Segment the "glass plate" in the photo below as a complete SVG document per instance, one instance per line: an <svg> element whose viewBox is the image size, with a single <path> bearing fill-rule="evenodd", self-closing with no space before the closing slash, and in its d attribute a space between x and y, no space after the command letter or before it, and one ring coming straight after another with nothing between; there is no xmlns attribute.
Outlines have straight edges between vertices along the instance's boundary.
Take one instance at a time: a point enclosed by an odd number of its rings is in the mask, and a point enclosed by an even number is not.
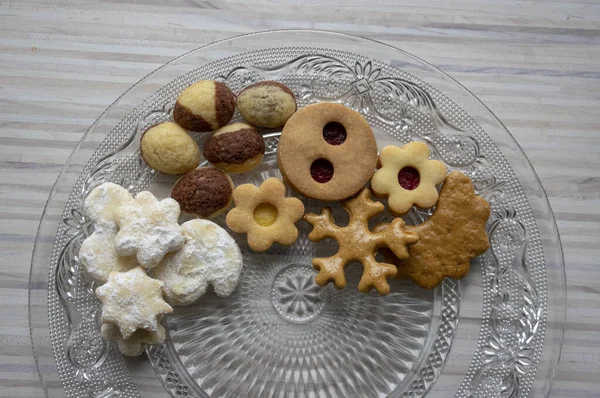
<svg viewBox="0 0 600 398"><path fill-rule="evenodd" d="M35 355L42 384L49 397L114 397L163 396L184 397L432 397L505 397L548 396L560 352L565 306L564 264L558 232L546 196L527 158L498 119L466 89L432 66L400 50L368 39L320 31L273 31L238 37L200 48L170 62L140 81L108 108L81 140L55 185L43 215L35 245L30 282L30 325ZM118 183L135 193L147 188L160 197L167 197L175 178L156 174L139 160L139 134L146 126L169 119L177 93L199 79L223 80L236 93L249 84L266 79L281 80L295 92L300 106L322 101L342 102L362 113L374 129L379 147L418 140L429 144L434 157L472 177L477 193L492 203L492 215L487 226L492 249L472 262L471 271L462 281L447 279L435 290L425 291L404 280L391 280L392 293L385 297L357 293L356 287L362 271L359 265L347 269L348 288L316 287L310 259L336 250L335 242L314 244L307 239L309 225L299 221L300 240L290 248L276 246L262 255L251 252L240 235L234 234L245 256L241 283L233 296L222 300L210 292L191 307L179 308L164 320L169 334L165 344L146 348L148 359L125 359L99 336L99 304L93 293L94 286L79 275L78 248L93 227L81 212L82 202L89 191L106 180ZM271 176L280 176L274 159L280 131L263 131L267 148L266 160L253 172L233 176L235 183L250 182L257 184ZM408 223L421 223L432 212L414 209L405 217ZM308 199L306 211L319 211L323 203ZM343 224L345 215L338 203L333 209L337 221ZM193 135L201 143L207 134ZM215 221L224 226L224 216Z"/></svg>

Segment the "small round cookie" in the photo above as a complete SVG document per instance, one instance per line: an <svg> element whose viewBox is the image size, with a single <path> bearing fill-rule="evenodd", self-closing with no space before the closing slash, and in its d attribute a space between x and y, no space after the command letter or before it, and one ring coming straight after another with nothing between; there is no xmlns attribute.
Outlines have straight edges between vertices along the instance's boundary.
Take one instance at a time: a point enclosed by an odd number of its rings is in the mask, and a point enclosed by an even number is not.
<svg viewBox="0 0 600 398"><path fill-rule="evenodd" d="M234 190L233 197L236 207L227 213L226 224L236 233L247 233L248 245L254 251L260 252L268 250L274 242L284 245L291 245L298 239L298 230L294 225L302 216L304 212L304 205L298 198L286 197L286 191L284 183L280 180L275 178L269 178L258 187L251 184L242 184Z"/></svg>
<svg viewBox="0 0 600 398"><path fill-rule="evenodd" d="M175 123L169 122L165 122L152 126L143 133L140 143L140 152L143 159L148 166L158 171L168 174L174 175L183 174L196 168L200 162L200 151L197 144L185 130Z"/></svg>
<svg viewBox="0 0 600 398"><path fill-rule="evenodd" d="M293 93L287 86L275 81L261 81L245 88L238 96L236 104L241 115L248 121L254 125L261 127L273 128L283 126L296 110L297 106L295 97Z"/></svg>
<svg viewBox="0 0 600 398"><path fill-rule="evenodd" d="M285 125L279 141L277 155L278 165L285 181L304 196L327 201L342 200L355 194L363 188L375 171L377 160L377 144L373 132L368 123L359 113L340 104L332 103L319 103L304 107L294 114Z"/></svg>
<svg viewBox="0 0 600 398"><path fill-rule="evenodd" d="M134 203L134 198L127 190L119 185L109 182L105 182L95 188L89 193L84 202L84 213L93 221L95 226L101 225L110 229L116 229L117 227L115 220L115 210L122 205Z"/></svg>
<svg viewBox="0 0 600 398"><path fill-rule="evenodd" d="M177 181L172 189L171 197L179 203L183 212L203 218L210 218L215 217L223 212L230 204L232 199L233 185L232 179L222 171L218 169L210 167L204 167L188 173L183 176Z"/></svg>
<svg viewBox="0 0 600 398"><path fill-rule="evenodd" d="M243 264L242 254L234 239L222 228L209 220L196 219L185 222L182 226L187 241L182 249L165 257L161 263L153 271L153 276L165 283L163 290L166 301L172 305L188 305L193 303L205 293L210 283L213 287L216 294L220 297L227 297L232 294L238 284Z"/></svg>
<svg viewBox="0 0 600 398"><path fill-rule="evenodd" d="M215 130L226 125L232 118L235 108L235 97L229 88L223 83L210 80L202 80L191 85L182 92L177 99L173 112L173 116L176 123L188 130L196 132L206 132Z"/></svg>
<svg viewBox="0 0 600 398"><path fill-rule="evenodd" d="M250 170L257 166L262 160L264 156L265 148L264 140L259 132L254 128L249 125L242 123L233 123L218 130L205 142L203 149L203 154L206 159L216 167L227 172L245 172Z"/></svg>

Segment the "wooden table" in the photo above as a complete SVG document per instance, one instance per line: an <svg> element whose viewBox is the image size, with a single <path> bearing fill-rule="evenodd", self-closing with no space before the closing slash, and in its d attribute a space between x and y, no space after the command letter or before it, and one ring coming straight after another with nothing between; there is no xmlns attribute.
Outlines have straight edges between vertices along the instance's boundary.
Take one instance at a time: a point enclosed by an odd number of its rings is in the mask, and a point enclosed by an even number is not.
<svg viewBox="0 0 600 398"><path fill-rule="evenodd" d="M154 0L86 1L30 0L0 2L0 267L0 396L35 397L42 395L30 344L27 310L29 268L36 231L49 191L75 144L105 108L140 78L180 54L216 40L260 30L287 28L317 28L357 34L396 46L427 60L458 80L488 105L513 134L533 164L547 192L557 220L565 255L568 291L568 311L562 355L551 397L596 397L600 395L600 286L600 4L594 0L530 1L505 0L486 2L471 0L396 1L380 0L368 6L352 0L329 2L318 0L291 1L243 0L226 2L191 0L162 1ZM335 10L334 4L351 4Z"/></svg>

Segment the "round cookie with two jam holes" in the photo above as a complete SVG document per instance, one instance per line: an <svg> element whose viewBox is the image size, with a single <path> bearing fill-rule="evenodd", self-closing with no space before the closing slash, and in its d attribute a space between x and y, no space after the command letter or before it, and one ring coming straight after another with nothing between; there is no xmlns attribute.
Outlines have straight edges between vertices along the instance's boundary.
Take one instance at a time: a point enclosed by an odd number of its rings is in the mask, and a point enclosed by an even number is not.
<svg viewBox="0 0 600 398"><path fill-rule="evenodd" d="M343 200L359 192L369 180L375 171L377 163L377 143L373 132L367 121L357 112L340 104L332 103L320 103L307 106L296 112L285 125L278 144L277 159L279 168L286 183L306 197L327 201Z"/></svg>
<svg viewBox="0 0 600 398"><path fill-rule="evenodd" d="M171 191L171 197L178 202L183 212L203 218L212 218L217 216L227 209L232 202L233 184L231 178L219 169L211 167L204 167L195 170L184 175L176 182Z"/></svg>
<svg viewBox="0 0 600 398"><path fill-rule="evenodd" d="M205 143L203 149L203 156L214 166L227 172L246 172L254 168L262 162L265 150L265 144L262 136L256 129L249 125L242 123L234 123L217 130Z"/></svg>
<svg viewBox="0 0 600 398"><path fill-rule="evenodd" d="M232 118L235 108L235 97L229 88L223 83L210 80L201 80L191 85L182 92L177 99L173 112L174 121L187 130L195 132L207 132L216 130L221 127L225 126Z"/></svg>
<svg viewBox="0 0 600 398"><path fill-rule="evenodd" d="M296 112L297 106L295 97L293 93L288 87L281 83L274 81L261 81L245 88L238 96L236 101L237 107L241 115L249 122L254 125L259 127L272 128L283 126L292 115Z"/></svg>
<svg viewBox="0 0 600 398"><path fill-rule="evenodd" d="M153 169L166 174L175 175L183 174L195 169L200 164L200 151L198 146L186 130L174 123L170 122L163 122L148 128L143 134L140 141L140 153L145 163Z"/></svg>

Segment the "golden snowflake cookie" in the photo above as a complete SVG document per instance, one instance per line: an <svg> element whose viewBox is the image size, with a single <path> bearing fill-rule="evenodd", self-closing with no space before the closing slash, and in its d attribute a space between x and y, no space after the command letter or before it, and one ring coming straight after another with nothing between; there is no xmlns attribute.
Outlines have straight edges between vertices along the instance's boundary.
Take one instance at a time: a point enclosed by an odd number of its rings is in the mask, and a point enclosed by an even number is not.
<svg viewBox="0 0 600 398"><path fill-rule="evenodd" d="M160 316L173 311L172 307L163 300L162 295L163 282L149 277L141 266L125 272L111 272L108 279L107 283L97 288L95 292L102 305L101 322L109 323L117 326L123 339L129 339L136 331L140 329L158 333Z"/></svg>
<svg viewBox="0 0 600 398"><path fill-rule="evenodd" d="M247 233L248 245L254 251L260 252L268 250L274 242L284 245L291 245L298 239L298 231L294 224L301 218L304 212L304 205L299 199L291 197L285 197L286 191L284 183L276 178L269 178L258 187L251 184L244 184L237 187L232 194L236 206L227 214L226 223L234 232Z"/></svg>
<svg viewBox="0 0 600 398"><path fill-rule="evenodd" d="M209 284L213 285L215 293L221 297L228 297L235 289L238 284L243 264L242 254L235 240L222 228L213 222L206 220L196 219L185 222L182 226L186 238L186 242L182 249L174 253L169 253L153 271L153 276L165 283L163 290L167 302L172 305L187 305L193 303L205 293Z"/></svg>
<svg viewBox="0 0 600 398"><path fill-rule="evenodd" d="M407 245L414 244L418 239L417 234L406 229L404 221L400 218L396 218L391 222L390 227L380 232L370 232L368 225L369 219L383 211L384 207L383 203L372 201L369 189L364 188L357 197L342 202L350 217L348 225L344 227L336 226L329 207L325 207L320 215L312 213L304 215L304 219L315 227L308 236L311 241L318 241L328 238L335 239L339 246L338 252L333 256L328 258L314 258L312 264L319 272L315 279L316 283L322 286L332 280L338 289L344 288L346 284L344 273L345 266L353 261L360 261L364 267L363 274L358 286L358 290L365 293L374 288L382 295L388 294L390 289L387 279L396 276L397 268L392 264L378 262L375 258L376 250L382 247L388 247L399 258L406 259L408 256Z"/></svg>
<svg viewBox="0 0 600 398"><path fill-rule="evenodd" d="M118 255L114 247L114 240L118 230L114 215L117 208L125 204L133 204L134 200L130 193L121 186L111 183L105 183L93 189L84 202L84 212L94 223L94 232L82 242L79 252L79 258L83 266L82 269L88 278L101 284L105 283L111 271L126 271L138 265L134 257Z"/></svg>
<svg viewBox="0 0 600 398"><path fill-rule="evenodd" d="M185 241L184 235L178 223L178 218L180 214L180 207L177 201L171 198L167 198L160 201L150 192L144 191L136 195L134 203L121 206L115 210L115 219L120 229L115 238L115 248L118 255L129 256L135 255L139 264L148 269L155 267L166 253L178 250L182 247Z"/></svg>
<svg viewBox="0 0 600 398"><path fill-rule="evenodd" d="M446 176L446 168L442 162L428 159L430 151L427 145L421 142L412 142L401 147L393 146L387 146L382 149L379 157L380 169L376 171L371 180L371 189L377 197L388 199L388 206L391 213L397 216L407 213L413 205L425 208L435 205L438 198L438 192L435 186L442 182Z"/></svg>
<svg viewBox="0 0 600 398"><path fill-rule="evenodd" d="M140 329L134 332L128 339L124 339L116 325L108 323L104 323L101 327L101 334L104 339L116 341L118 343L119 351L124 355L132 357L138 356L142 354L146 344L156 344L163 343L166 336L165 329L159 324L157 331L151 331Z"/></svg>

